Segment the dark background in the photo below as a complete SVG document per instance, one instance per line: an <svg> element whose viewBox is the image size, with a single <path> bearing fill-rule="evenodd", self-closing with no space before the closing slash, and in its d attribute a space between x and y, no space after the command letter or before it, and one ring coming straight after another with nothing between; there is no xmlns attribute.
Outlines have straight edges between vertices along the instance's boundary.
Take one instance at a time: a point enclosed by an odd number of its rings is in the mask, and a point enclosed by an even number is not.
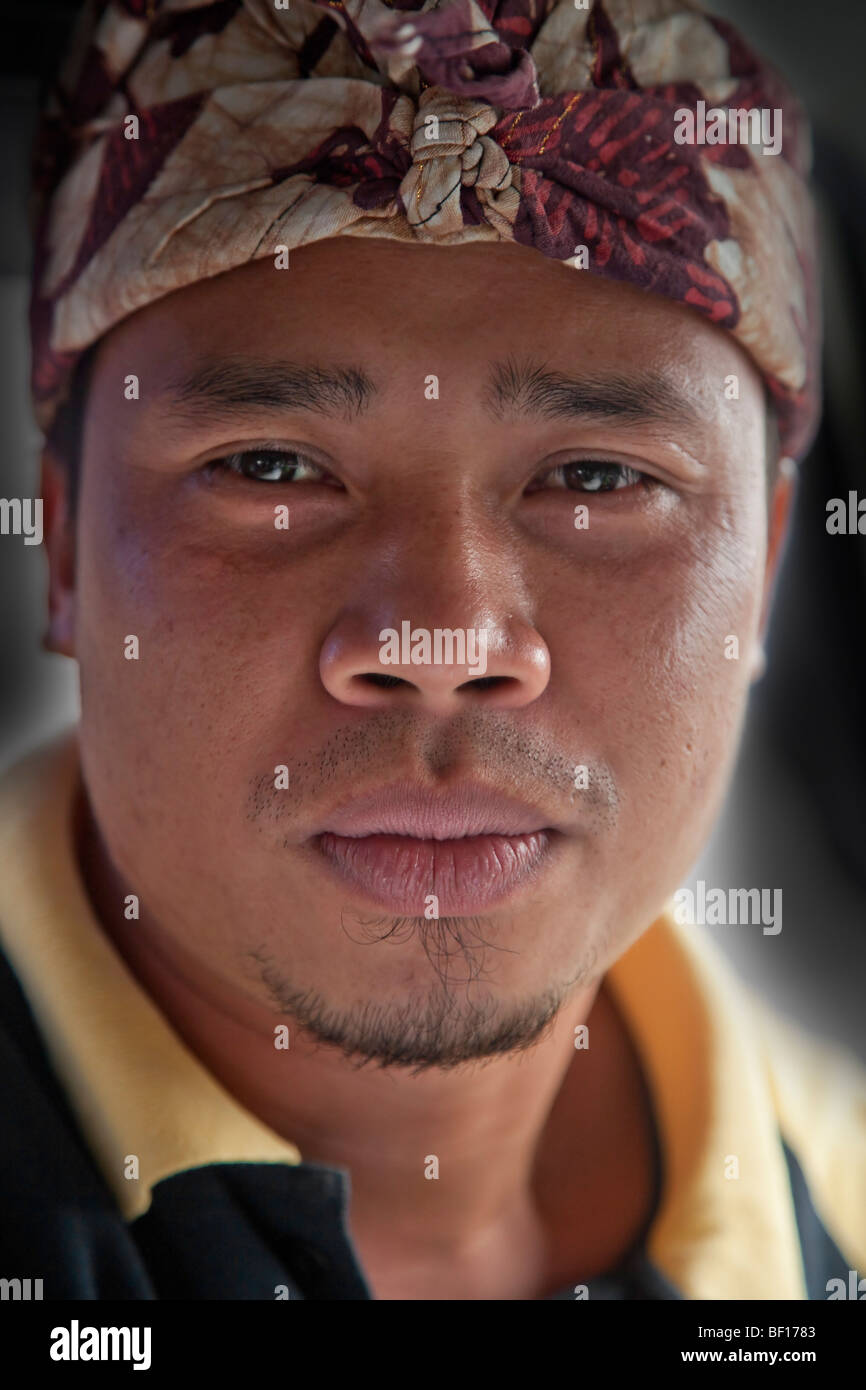
<svg viewBox="0 0 866 1390"><path fill-rule="evenodd" d="M802 1026L846 1044L866 1062L866 655L866 537L826 535L826 500L866 491L866 421L864 413L866 286L866 125L864 121L866 3L854 0L717 0L707 8L734 21L750 43L780 66L805 103L814 123L816 189L822 220L825 315L824 383L825 411L821 432L803 466L794 529L785 556L770 630L768 673L753 691L737 772L714 838L685 886L782 888L783 931L765 937L758 925L709 928L744 977ZM60 54L77 0L5 0L0 58L0 364L0 420L2 424L1 496L37 497L39 435L29 414L26 309L30 252L26 215L29 146L35 115L39 76ZM0 764L77 716L77 668L73 662L41 652L47 581L43 551L15 537L0 537Z"/></svg>

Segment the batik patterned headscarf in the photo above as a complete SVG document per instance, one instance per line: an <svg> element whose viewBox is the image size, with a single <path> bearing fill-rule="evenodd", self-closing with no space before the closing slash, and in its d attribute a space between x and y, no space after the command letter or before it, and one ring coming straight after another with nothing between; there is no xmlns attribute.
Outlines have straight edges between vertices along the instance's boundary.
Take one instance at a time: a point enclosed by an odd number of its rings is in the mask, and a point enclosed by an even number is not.
<svg viewBox="0 0 866 1390"><path fill-rule="evenodd" d="M689 0L421 0L126 0L92 0L79 21L76 37L42 119L35 159L32 389L38 423L48 431L80 354L124 317L175 289L287 248L344 235L426 242L514 241L588 272L628 282L692 307L735 337L759 368L776 406L783 451L799 458L813 438L818 416L819 315L814 210L807 187L812 147L802 108L775 72L753 55L733 29ZM766 111L782 125L781 150L744 142L698 143L715 111Z"/></svg>

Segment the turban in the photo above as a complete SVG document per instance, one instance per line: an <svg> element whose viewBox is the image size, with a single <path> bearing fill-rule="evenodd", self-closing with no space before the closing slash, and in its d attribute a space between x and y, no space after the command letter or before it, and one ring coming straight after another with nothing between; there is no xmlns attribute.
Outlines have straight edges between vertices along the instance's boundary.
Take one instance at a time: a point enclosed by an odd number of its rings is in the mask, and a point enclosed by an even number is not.
<svg viewBox="0 0 866 1390"><path fill-rule="evenodd" d="M775 406L783 451L796 458L806 451L818 426L820 341L815 210L808 188L812 145L803 109L776 72L752 53L732 27L688 0L372 0L91 0L80 16L69 52L42 112L33 159L32 392L37 423L48 431L82 352L126 316L172 291L248 262L326 238L360 236L449 245L472 241L515 241L586 272L624 281L682 303L731 333L760 371ZM749 114L778 122L783 136L777 150L730 124Z"/></svg>

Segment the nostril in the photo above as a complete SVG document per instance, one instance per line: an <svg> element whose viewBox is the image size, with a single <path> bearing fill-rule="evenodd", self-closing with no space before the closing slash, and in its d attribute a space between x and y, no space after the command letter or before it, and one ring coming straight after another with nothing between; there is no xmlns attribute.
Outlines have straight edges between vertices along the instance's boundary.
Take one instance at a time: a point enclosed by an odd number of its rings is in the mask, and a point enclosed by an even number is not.
<svg viewBox="0 0 866 1390"><path fill-rule="evenodd" d="M357 678L380 688L393 688L394 686L408 684L402 678L380 673L365 673Z"/></svg>
<svg viewBox="0 0 866 1390"><path fill-rule="evenodd" d="M477 678L464 683L458 688L462 689L468 687L478 690L485 690L494 686L502 686L515 683L512 677L490 676Z"/></svg>

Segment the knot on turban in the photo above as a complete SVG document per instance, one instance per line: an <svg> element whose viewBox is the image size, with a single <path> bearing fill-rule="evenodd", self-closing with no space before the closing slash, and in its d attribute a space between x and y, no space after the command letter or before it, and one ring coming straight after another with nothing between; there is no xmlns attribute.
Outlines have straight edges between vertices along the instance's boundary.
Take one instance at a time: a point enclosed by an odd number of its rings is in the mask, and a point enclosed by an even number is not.
<svg viewBox="0 0 866 1390"><path fill-rule="evenodd" d="M455 96L436 87L423 91L415 114L409 149L413 162L398 188L409 223L421 238L460 231L464 218L461 200L461 186L474 189L483 207L484 219L505 238L509 237L519 208L519 193L512 183L512 165L502 148L485 133L497 123L497 111L477 99Z"/></svg>
<svg viewBox="0 0 866 1390"><path fill-rule="evenodd" d="M802 108L775 71L753 54L732 27L686 0L492 0L215 0L90 0L41 120L34 160L34 264L31 302L32 388L38 424L49 429L81 353L127 315L173 290L275 252L344 234L440 242L513 240L587 272L622 280L689 306L735 337L759 369L775 404L783 449L794 458L806 450L818 425L820 336L815 215L808 189L811 141ZM748 138L718 139L725 112L741 119ZM779 120L781 143L771 150L760 133L763 114Z"/></svg>

